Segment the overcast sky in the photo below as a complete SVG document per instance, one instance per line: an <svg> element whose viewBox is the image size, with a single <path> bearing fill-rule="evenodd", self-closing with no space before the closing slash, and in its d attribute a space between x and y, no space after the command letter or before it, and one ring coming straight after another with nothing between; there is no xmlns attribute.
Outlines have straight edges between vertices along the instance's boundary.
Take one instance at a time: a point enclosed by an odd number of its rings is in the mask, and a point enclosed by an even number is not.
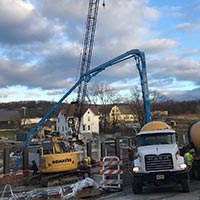
<svg viewBox="0 0 200 200"><path fill-rule="evenodd" d="M25 100L53 100L57 101L69 90L79 77L80 59L88 9L88 0L23 0L0 0L0 102L5 102ZM200 99L200 47L199 43L200 33L200 0L105 0L106 5L103 9L101 0L100 2L91 68L95 67L131 49L138 49L145 52L147 68L149 89L155 89L174 100L187 100ZM94 82L106 82L126 95L133 86L139 83L139 75L134 62L131 58L130 60L111 67L94 78L90 84ZM68 102L73 98L73 94L67 98Z"/></svg>

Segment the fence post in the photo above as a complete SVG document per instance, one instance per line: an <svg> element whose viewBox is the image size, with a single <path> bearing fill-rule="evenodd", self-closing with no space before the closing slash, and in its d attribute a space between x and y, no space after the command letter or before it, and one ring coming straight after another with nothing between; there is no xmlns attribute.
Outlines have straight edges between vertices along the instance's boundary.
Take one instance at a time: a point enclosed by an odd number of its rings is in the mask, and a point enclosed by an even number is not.
<svg viewBox="0 0 200 200"><path fill-rule="evenodd" d="M4 162L3 167L3 173L6 174L10 172L10 149L9 148L5 148L3 152L3 158Z"/></svg>

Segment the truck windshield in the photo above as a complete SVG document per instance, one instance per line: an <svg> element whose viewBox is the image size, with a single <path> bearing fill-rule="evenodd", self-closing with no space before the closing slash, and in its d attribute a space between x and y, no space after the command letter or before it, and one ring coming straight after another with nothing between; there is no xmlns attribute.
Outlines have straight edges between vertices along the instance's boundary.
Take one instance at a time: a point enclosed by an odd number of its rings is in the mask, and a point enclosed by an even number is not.
<svg viewBox="0 0 200 200"><path fill-rule="evenodd" d="M176 139L175 134L173 133L158 133L154 134L145 134L137 136L137 146L143 146L152 145L167 144L171 144L175 143Z"/></svg>

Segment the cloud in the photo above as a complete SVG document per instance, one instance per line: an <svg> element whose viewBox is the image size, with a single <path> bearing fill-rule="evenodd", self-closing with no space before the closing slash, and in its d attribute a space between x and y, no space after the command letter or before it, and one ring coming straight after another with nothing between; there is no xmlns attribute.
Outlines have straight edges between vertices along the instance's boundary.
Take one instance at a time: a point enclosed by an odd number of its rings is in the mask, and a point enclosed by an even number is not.
<svg viewBox="0 0 200 200"><path fill-rule="evenodd" d="M15 96L19 94L18 90L16 88L12 88L6 87L2 89L0 87L0 102L3 102L14 101L13 98Z"/></svg>
<svg viewBox="0 0 200 200"><path fill-rule="evenodd" d="M55 88L63 88L70 87L72 84L72 80L69 78L67 78L67 73L65 78L62 70L60 71L57 67L59 66L55 66L55 70L53 72L48 68L43 68L40 66L33 65L29 65L29 66L18 62L17 64L17 61L13 62L5 60L3 62L1 59L0 64L0 68L1 72L0 77L1 81L0 82L0 87L3 87L17 85L25 86L25 85L30 88L34 88L34 87L46 89ZM55 76L56 72L58 76ZM58 78L62 76L62 79Z"/></svg>
<svg viewBox="0 0 200 200"><path fill-rule="evenodd" d="M18 1L14 1L12 13L9 6L12 0L7 1L3 0L1 9L7 18L7 22L0 21L0 27L4 28L4 32L0 32L0 41L6 44L1 61L2 74L4 82L1 83L1 87L8 85L25 85L29 87L39 87L44 89L57 88L69 88L79 75L79 65L81 45L80 42L82 39L81 31L84 32L87 9L87 5L81 1L78 3L70 0L66 1L42 1L34 5L29 2ZM98 26L103 28L97 30L97 38L95 42L96 49L93 54L93 66L103 62L128 50L134 46L138 46L136 40L151 32L144 19L149 20L156 20L159 16L159 11L147 6L142 6L142 2L134 1L130 1L118 2L110 1L105 9L99 8ZM129 75L132 70L132 65L125 64L114 69L112 74L119 78L121 75L120 69L124 68L124 76ZM20 49L16 46L7 46L10 44L20 44ZM102 33L107 29L107 34ZM126 34L123 33L126 28L127 30ZM111 77L106 75L105 79ZM13 65L15 70L11 70ZM121 15L117 15L120 11ZM110 10L114 11L111 14ZM103 44L109 44L108 46Z"/></svg>
<svg viewBox="0 0 200 200"><path fill-rule="evenodd" d="M184 49L181 53L180 51L180 56L178 57L190 57L194 58L195 57L199 57L200 51L200 50L196 49Z"/></svg>
<svg viewBox="0 0 200 200"><path fill-rule="evenodd" d="M140 48L144 50L145 52L151 54L155 54L156 52L156 54L165 52L169 49L171 48L175 48L178 44L178 42L176 40L163 38L162 39L158 39L158 38L156 39L152 39L146 42L147 43L142 43L140 46Z"/></svg>
<svg viewBox="0 0 200 200"><path fill-rule="evenodd" d="M184 22L186 23L178 24L176 27L177 29L184 32L193 32L197 30L200 30L200 25L198 21L198 23Z"/></svg>
<svg viewBox="0 0 200 200"><path fill-rule="evenodd" d="M0 66L0 88L16 86L24 86L28 89L32 89L37 88L49 95L58 94L68 89L75 83L79 76L81 54L87 14L88 5L88 1L60 0L59 1L49 0L38 1L32 0L27 1L17 0L0 0ZM172 86L175 81L184 81L193 82L197 87L199 83L199 62L198 53L200 51L195 39L188 30L192 31L197 34L199 30L197 19L197 8L193 2L188 5L194 8L193 16L191 18L187 9L188 4L169 3L166 5L161 2L156 5L151 5L152 1L144 0L139 1L137 0L108 0L104 9L100 2L91 67L92 68L103 63L131 49L139 49L145 52L149 82L154 86L163 86L167 85ZM134 59L130 59L106 70L93 79L96 81L103 81L111 83L116 87L120 85L120 88L128 88L132 86L132 82L138 81L139 77ZM185 40L186 35L189 40ZM184 30L184 34L180 33Z"/></svg>
<svg viewBox="0 0 200 200"><path fill-rule="evenodd" d="M48 95L53 96L57 95L61 95L65 94L66 91L57 89L58 90L51 90L48 92L47 93Z"/></svg>
<svg viewBox="0 0 200 200"><path fill-rule="evenodd" d="M43 96L41 91L29 90L27 89L26 93L25 93L27 98L34 99L36 97L42 98L42 96Z"/></svg>
<svg viewBox="0 0 200 200"><path fill-rule="evenodd" d="M175 101L190 101L194 100L199 99L200 88L196 88L196 89L184 91L171 91L165 94L169 97L169 98Z"/></svg>
<svg viewBox="0 0 200 200"><path fill-rule="evenodd" d="M17 90L13 89L9 89L7 88L5 89L1 89L0 98L5 98L9 96L10 95L17 94Z"/></svg>
<svg viewBox="0 0 200 200"><path fill-rule="evenodd" d="M149 66L150 70L148 70L152 79L156 80L161 78L162 76L162 79L169 79L174 78L178 81L189 81L193 82L198 85L200 82L199 83L200 77L199 71L200 67L200 63L198 61L186 59L187 58L180 58L173 56L168 57L166 56L161 59L157 59L149 60Z"/></svg>
<svg viewBox="0 0 200 200"><path fill-rule="evenodd" d="M43 17L39 15L36 11L32 3L25 2L18 0L14 1L10 0L1 0L0 3L0 30L1 28L0 37L0 42L4 44L19 44L42 41L48 40L51 35L55 33L55 27L49 24L47 20Z"/></svg>

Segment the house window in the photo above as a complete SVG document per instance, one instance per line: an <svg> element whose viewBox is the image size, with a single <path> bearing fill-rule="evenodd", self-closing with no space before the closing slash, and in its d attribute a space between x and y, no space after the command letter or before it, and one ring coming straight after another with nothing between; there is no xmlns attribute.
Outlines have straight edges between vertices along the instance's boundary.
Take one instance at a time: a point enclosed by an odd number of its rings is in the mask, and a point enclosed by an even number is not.
<svg viewBox="0 0 200 200"><path fill-rule="evenodd" d="M88 131L90 131L90 125L88 125Z"/></svg>
<svg viewBox="0 0 200 200"><path fill-rule="evenodd" d="M58 124L60 122L60 118L58 116Z"/></svg>
<svg viewBox="0 0 200 200"><path fill-rule="evenodd" d="M88 116L88 123L90 120L90 116Z"/></svg>
<svg viewBox="0 0 200 200"><path fill-rule="evenodd" d="M62 130L64 133L64 126L62 126Z"/></svg>
<svg viewBox="0 0 200 200"><path fill-rule="evenodd" d="M85 125L83 125L83 131L85 131Z"/></svg>

